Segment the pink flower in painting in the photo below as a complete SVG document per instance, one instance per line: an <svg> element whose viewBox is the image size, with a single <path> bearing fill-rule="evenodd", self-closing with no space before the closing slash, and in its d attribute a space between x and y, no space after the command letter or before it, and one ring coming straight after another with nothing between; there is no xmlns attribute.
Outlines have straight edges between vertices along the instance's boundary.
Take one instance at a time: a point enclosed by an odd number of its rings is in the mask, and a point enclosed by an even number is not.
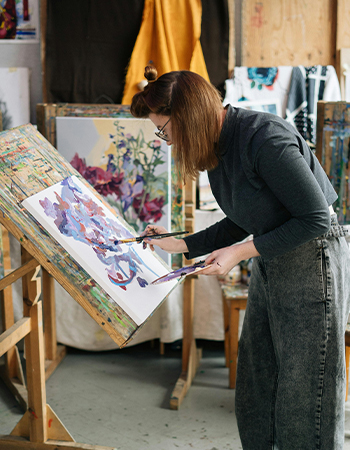
<svg viewBox="0 0 350 450"><path fill-rule="evenodd" d="M140 220L144 222L156 222L160 220L163 214L162 208L165 202L164 197L160 197L149 200L150 195L148 192L144 197L143 193L133 199L133 207Z"/></svg>
<svg viewBox="0 0 350 450"><path fill-rule="evenodd" d="M1 11L0 18L0 39L14 39L16 35L17 20L16 5L16 0L7 0L4 6L0 6Z"/></svg>
<svg viewBox="0 0 350 450"><path fill-rule="evenodd" d="M123 173L114 173L110 170L106 171L99 167L91 166L87 166L85 160L80 158L76 153L71 162L72 166L103 196L114 193L119 197L123 194L122 193L121 186L123 182Z"/></svg>
<svg viewBox="0 0 350 450"><path fill-rule="evenodd" d="M156 139L152 142L151 141L150 147L154 149L160 149L161 145L161 141Z"/></svg>

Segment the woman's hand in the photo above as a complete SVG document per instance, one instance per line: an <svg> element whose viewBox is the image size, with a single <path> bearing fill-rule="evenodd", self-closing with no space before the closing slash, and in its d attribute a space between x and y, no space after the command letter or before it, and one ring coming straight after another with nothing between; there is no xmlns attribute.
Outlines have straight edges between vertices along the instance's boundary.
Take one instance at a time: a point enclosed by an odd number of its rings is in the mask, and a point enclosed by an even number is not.
<svg viewBox="0 0 350 450"><path fill-rule="evenodd" d="M187 245L183 239L178 239L174 237L163 238L159 239L152 239L151 235L163 234L168 232L165 227L161 226L151 225L147 225L147 226L140 236L150 236L143 241L146 245L148 244L151 250L154 251L154 247L155 245L162 249L168 253L183 253L188 252Z"/></svg>
<svg viewBox="0 0 350 450"><path fill-rule="evenodd" d="M246 242L237 244L217 250L213 252L206 258L205 263L208 264L212 264L212 266L200 272L205 275L221 275L225 276L230 270L242 261L259 255L252 240Z"/></svg>

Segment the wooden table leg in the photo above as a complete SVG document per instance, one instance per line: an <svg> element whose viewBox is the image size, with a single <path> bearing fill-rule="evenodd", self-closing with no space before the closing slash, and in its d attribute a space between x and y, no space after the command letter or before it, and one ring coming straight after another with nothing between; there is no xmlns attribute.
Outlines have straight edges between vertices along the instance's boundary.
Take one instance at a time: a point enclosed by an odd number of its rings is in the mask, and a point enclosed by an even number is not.
<svg viewBox="0 0 350 450"><path fill-rule="evenodd" d="M229 367L230 355L230 351L229 347L230 345L229 334L230 328L229 330L230 324L230 308L228 302L226 301L224 295L223 297L223 309L224 331L224 343L225 357L225 361L226 367Z"/></svg>
<svg viewBox="0 0 350 450"><path fill-rule="evenodd" d="M236 386L236 375L237 367L238 347L239 325L239 313L240 309L234 307L231 303L230 307L229 324L229 357L230 355L229 362L229 388L234 389Z"/></svg>
<svg viewBox="0 0 350 450"><path fill-rule="evenodd" d="M225 355L226 365L229 369L229 388L234 389L236 385L237 360L238 356L239 330L239 325L240 311L247 309L248 289L246 285L238 284L240 285L221 284L223 305L224 325L225 347Z"/></svg>
<svg viewBox="0 0 350 450"><path fill-rule="evenodd" d="M346 397L345 399L347 402L348 398L348 390L349 376L349 372L350 354L350 347L347 346L345 347L346 351L346 355L345 353L346 359Z"/></svg>

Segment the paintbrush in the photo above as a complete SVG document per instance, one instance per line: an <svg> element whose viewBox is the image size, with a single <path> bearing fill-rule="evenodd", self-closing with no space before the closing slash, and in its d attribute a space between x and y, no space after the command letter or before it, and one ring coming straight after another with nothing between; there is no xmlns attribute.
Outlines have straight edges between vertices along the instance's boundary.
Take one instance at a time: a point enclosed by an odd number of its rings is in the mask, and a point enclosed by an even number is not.
<svg viewBox="0 0 350 450"><path fill-rule="evenodd" d="M176 236L189 233L187 232L189 231L179 231L177 232L167 233L152 235L148 235L130 238L113 241L115 245L124 243L141 242L145 239L149 238L152 239L159 239L174 236Z"/></svg>

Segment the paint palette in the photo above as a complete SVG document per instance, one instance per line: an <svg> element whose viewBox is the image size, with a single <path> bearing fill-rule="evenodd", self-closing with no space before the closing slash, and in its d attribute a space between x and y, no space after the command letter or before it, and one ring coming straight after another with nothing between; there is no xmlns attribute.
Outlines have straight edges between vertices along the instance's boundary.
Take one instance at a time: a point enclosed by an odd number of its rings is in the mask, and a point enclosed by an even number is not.
<svg viewBox="0 0 350 450"><path fill-rule="evenodd" d="M207 264L206 265L204 261L200 261L190 266L186 266L171 272L166 275L163 276L158 278L150 283L153 285L159 284L177 279L182 278L189 275L192 275L199 272L212 266L212 264Z"/></svg>

